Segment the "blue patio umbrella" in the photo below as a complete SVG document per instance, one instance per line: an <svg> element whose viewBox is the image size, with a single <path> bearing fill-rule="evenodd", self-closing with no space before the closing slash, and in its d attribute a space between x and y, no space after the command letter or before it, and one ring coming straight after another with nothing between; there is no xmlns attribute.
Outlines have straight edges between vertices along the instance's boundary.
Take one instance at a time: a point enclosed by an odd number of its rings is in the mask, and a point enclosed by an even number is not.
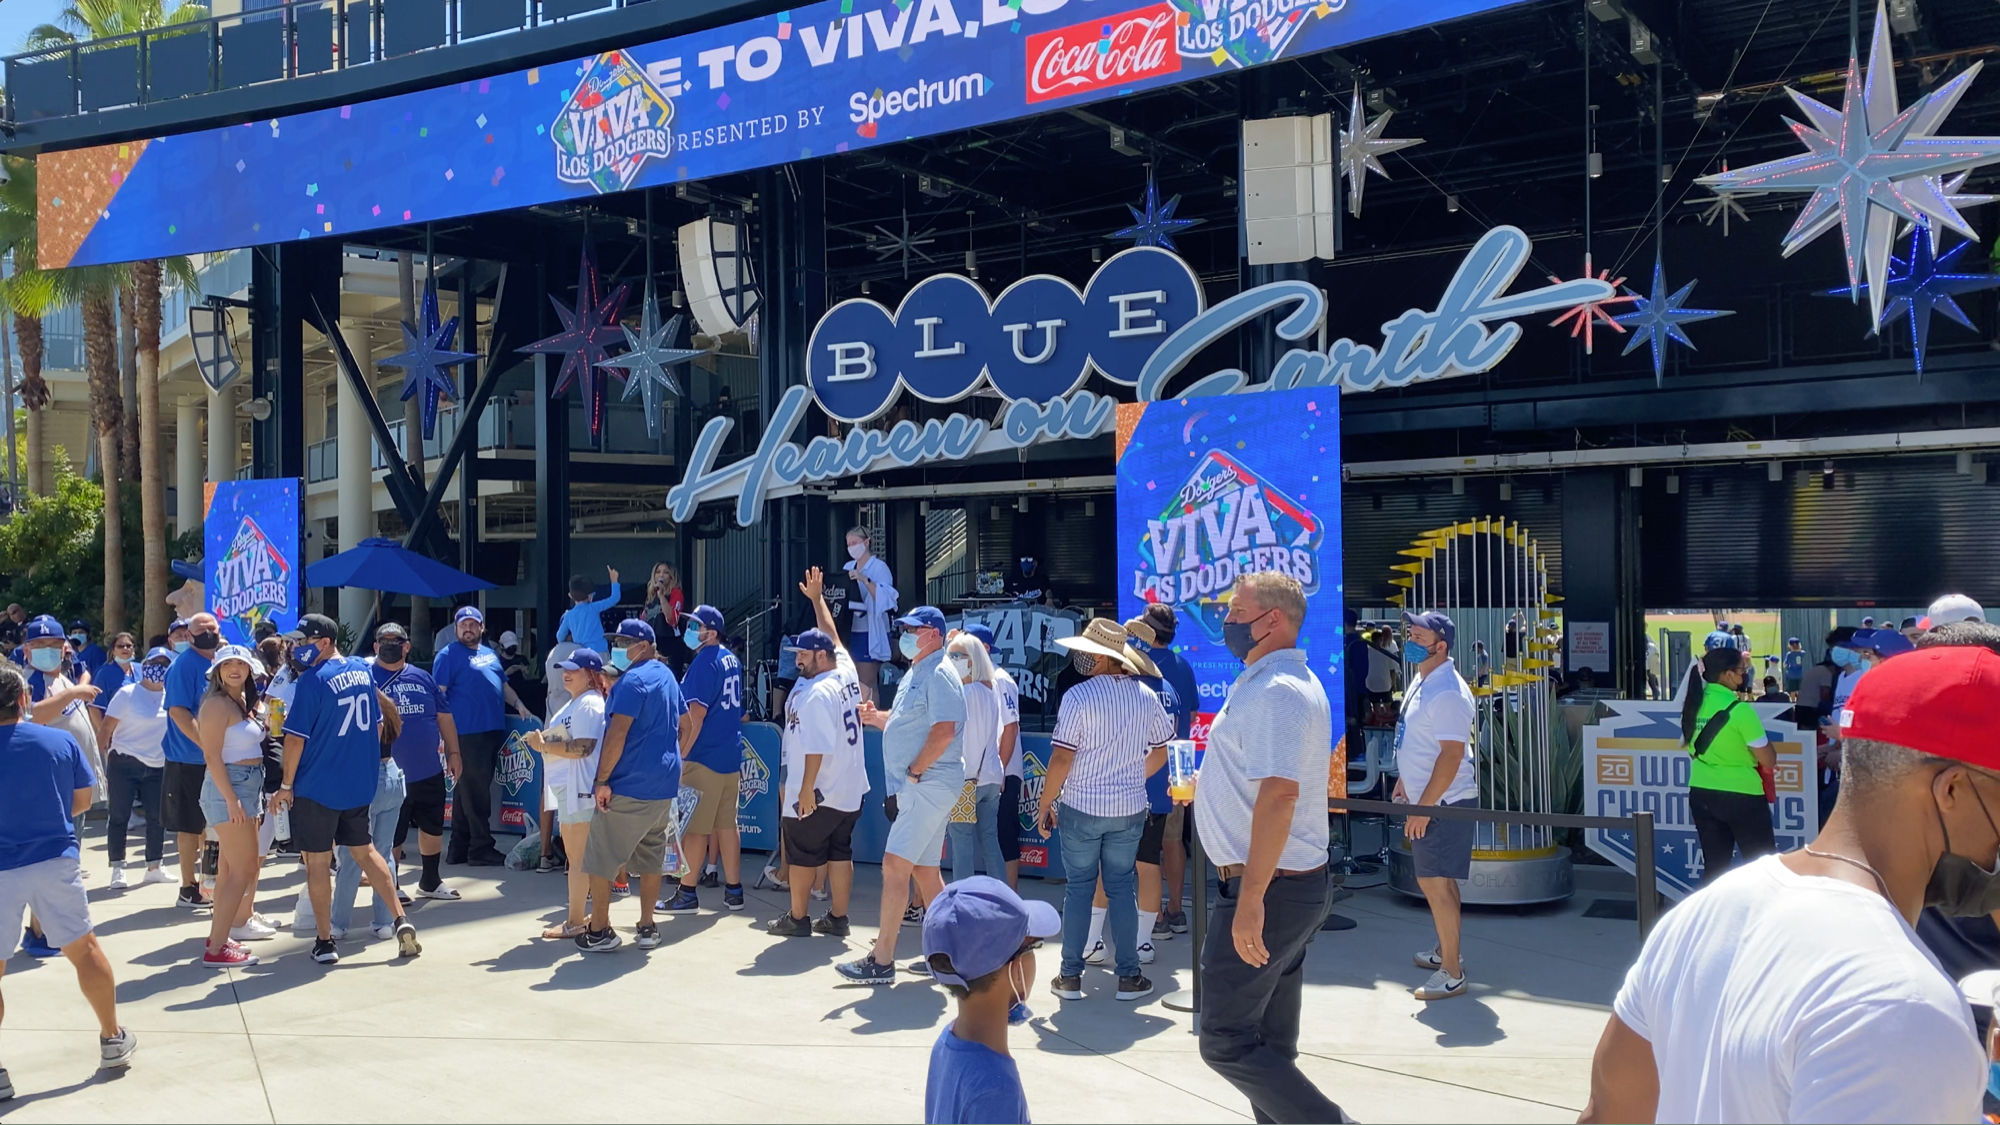
<svg viewBox="0 0 2000 1125"><path fill-rule="evenodd" d="M468 592L495 589L494 584L402 547L398 542L385 538L367 538L355 547L306 567L305 584L310 587L352 587L429 598L445 598Z"/></svg>

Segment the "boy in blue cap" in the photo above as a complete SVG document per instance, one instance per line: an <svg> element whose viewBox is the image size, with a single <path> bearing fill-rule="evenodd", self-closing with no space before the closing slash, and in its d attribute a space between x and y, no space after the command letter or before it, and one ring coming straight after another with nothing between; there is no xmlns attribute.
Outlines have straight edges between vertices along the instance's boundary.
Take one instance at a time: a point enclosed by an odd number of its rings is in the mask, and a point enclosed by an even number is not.
<svg viewBox="0 0 2000 1125"><path fill-rule="evenodd" d="M1050 904L1021 898L1003 882L987 876L975 876L946 886L928 905L923 929L924 953L935 980L957 1000L957 1015L934 1044L927 1080L925 1118L927 1125L950 1123L1028 1123L1030 1119L1024 1089L1007 1044L1010 1008L1026 995L1036 974L1034 946L1061 933L1061 918Z"/></svg>

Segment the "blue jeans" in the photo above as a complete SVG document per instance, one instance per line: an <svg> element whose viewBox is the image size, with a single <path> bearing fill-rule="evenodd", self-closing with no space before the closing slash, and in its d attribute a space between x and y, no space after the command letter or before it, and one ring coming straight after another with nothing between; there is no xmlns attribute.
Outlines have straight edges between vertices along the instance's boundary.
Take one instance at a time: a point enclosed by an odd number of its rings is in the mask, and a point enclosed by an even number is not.
<svg viewBox="0 0 2000 1125"><path fill-rule="evenodd" d="M396 869L392 851L395 834L407 789L404 773L389 758L380 763L377 791L369 807L371 844L388 864L392 874ZM331 908L331 925L338 929L346 929L353 913L362 877L361 863L347 847L338 847L339 870L336 875ZM391 924L395 916L394 903L385 902L378 894L373 905L373 925L379 927Z"/></svg>
<svg viewBox="0 0 2000 1125"><path fill-rule="evenodd" d="M1107 924L1117 973L1121 978L1139 974L1136 887L1136 857L1146 818L1145 810L1121 817L1095 817L1058 802L1057 826L1066 880L1063 916L1063 942L1060 975L1067 977L1081 976L1096 883L1101 876L1108 901Z"/></svg>
<svg viewBox="0 0 2000 1125"><path fill-rule="evenodd" d="M999 845L998 813L1002 785L977 785L976 792L976 821L972 823L950 823L948 834L952 863L952 881L956 882L975 874L975 861L982 860L985 873L991 877L1005 881L1005 864Z"/></svg>

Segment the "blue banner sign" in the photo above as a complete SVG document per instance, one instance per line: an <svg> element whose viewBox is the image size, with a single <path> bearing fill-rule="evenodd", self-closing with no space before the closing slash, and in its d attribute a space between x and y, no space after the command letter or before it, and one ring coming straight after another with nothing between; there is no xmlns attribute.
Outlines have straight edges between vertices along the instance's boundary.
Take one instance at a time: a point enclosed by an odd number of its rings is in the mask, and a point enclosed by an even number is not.
<svg viewBox="0 0 2000 1125"><path fill-rule="evenodd" d="M204 524L203 574L205 603L221 624L224 643L250 645L255 625L268 620L283 633L297 624L302 602L300 555L301 532L300 482L296 479L224 481L214 485Z"/></svg>
<svg viewBox="0 0 2000 1125"><path fill-rule="evenodd" d="M1218 75L1519 3L1512 0L826 0L782 12L652 43L445 87L195 133L43 155L39 188L44 230L44 266L98 264L332 236L695 180L987 125Z"/></svg>
<svg viewBox="0 0 2000 1125"><path fill-rule="evenodd" d="M1104 263L1083 290L1052 276L1025 277L994 298L965 276L942 274L918 283L894 312L868 299L842 302L821 319L808 344L808 385L791 387L779 400L753 454L727 467L715 463L734 420L714 417L702 428L684 479L668 493L673 518L684 522L703 501L734 498L739 525L757 521L766 501L819 482L1110 433L1118 400L1078 387L1088 371L1133 388L1139 402L1313 387L1337 394L1482 373L1498 366L1521 338L1518 320L1612 297L1611 285L1589 277L1509 294L1531 254L1531 240L1515 227L1491 229L1473 248L1433 309L1412 308L1382 326L1379 345L1340 337L1323 346L1298 346L1320 333L1339 298L1303 281L1282 281L1251 288L1209 309L1194 271L1170 251L1148 247L1125 250ZM854 427L842 438L815 436L802 447L790 439L814 399L835 418L861 423L881 416L904 390L933 403L957 402L987 386L1008 402L992 425L972 413L897 423L885 430ZM1276 336L1292 344L1267 373L1221 370L1179 387L1195 358L1265 316L1277 316Z"/></svg>

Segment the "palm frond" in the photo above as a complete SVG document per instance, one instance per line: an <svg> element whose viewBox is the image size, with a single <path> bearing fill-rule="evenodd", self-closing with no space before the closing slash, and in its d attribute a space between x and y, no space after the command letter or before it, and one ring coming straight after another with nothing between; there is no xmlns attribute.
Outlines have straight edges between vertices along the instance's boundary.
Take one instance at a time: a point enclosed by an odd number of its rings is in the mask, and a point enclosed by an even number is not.
<svg viewBox="0 0 2000 1125"><path fill-rule="evenodd" d="M161 261L162 271L173 286L199 298L200 280L191 258L184 256L167 257Z"/></svg>
<svg viewBox="0 0 2000 1125"><path fill-rule="evenodd" d="M37 51L76 44L80 40L76 33L55 24L41 24L30 29L23 44L24 51Z"/></svg>

